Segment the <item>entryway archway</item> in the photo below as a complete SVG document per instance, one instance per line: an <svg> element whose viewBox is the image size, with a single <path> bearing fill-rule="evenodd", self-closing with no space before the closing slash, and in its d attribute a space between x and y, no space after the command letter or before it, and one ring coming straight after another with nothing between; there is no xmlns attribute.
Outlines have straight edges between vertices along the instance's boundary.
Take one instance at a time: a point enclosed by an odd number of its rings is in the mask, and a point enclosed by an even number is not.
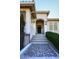
<svg viewBox="0 0 79 59"><path fill-rule="evenodd" d="M37 34L43 34L44 32L44 20L39 19L39 20L36 21L36 30Z"/></svg>

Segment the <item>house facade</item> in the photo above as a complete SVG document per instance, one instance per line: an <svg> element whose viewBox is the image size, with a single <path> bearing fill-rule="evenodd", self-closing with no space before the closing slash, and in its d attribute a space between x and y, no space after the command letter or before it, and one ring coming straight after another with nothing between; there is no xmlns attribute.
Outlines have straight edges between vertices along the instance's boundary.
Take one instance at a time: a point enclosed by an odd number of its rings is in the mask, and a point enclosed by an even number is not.
<svg viewBox="0 0 79 59"><path fill-rule="evenodd" d="M19 40L23 40L22 44L24 45L22 46L26 46L29 42L30 43L31 40L34 35L39 34L44 34L44 36L46 32L49 31L59 33L59 18L48 18L48 16L50 12L48 11L36 11L35 4L34 0L28 0L24 1L21 1L20 4L20 21L24 21L23 31L24 33L24 38Z"/></svg>

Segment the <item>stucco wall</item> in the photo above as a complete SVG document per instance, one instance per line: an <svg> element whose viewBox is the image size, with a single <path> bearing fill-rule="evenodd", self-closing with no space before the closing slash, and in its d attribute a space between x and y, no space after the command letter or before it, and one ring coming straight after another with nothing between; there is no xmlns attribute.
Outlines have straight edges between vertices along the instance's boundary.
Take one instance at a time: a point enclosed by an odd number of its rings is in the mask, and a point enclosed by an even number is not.
<svg viewBox="0 0 79 59"><path fill-rule="evenodd" d="M43 19L43 20L47 19L47 14L37 14L37 19Z"/></svg>

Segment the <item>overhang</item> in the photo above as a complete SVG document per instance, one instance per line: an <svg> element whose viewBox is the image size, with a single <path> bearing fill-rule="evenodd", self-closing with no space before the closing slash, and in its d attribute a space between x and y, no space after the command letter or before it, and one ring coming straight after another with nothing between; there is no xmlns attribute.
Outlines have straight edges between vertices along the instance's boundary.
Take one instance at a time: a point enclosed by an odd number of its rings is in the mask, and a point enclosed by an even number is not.
<svg viewBox="0 0 79 59"><path fill-rule="evenodd" d="M38 11L35 13L40 14L47 14L48 17L50 11Z"/></svg>
<svg viewBox="0 0 79 59"><path fill-rule="evenodd" d="M48 18L48 21L59 21L59 18Z"/></svg>
<svg viewBox="0 0 79 59"><path fill-rule="evenodd" d="M25 11L27 8L30 8L32 16L32 18L36 18L36 14L35 11L36 13L35 8L35 2L34 1L30 2L22 2L21 0L20 5L20 11L21 9Z"/></svg>

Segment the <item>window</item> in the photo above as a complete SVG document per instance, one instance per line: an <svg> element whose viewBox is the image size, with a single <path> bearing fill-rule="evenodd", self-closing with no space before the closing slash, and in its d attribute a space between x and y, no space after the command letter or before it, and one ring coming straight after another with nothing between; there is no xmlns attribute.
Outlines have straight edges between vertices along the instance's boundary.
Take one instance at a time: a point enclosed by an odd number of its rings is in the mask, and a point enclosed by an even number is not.
<svg viewBox="0 0 79 59"><path fill-rule="evenodd" d="M57 30L57 22L55 22L54 25L54 30Z"/></svg>
<svg viewBox="0 0 79 59"><path fill-rule="evenodd" d="M49 30L53 30L53 23L50 22L49 25Z"/></svg>

